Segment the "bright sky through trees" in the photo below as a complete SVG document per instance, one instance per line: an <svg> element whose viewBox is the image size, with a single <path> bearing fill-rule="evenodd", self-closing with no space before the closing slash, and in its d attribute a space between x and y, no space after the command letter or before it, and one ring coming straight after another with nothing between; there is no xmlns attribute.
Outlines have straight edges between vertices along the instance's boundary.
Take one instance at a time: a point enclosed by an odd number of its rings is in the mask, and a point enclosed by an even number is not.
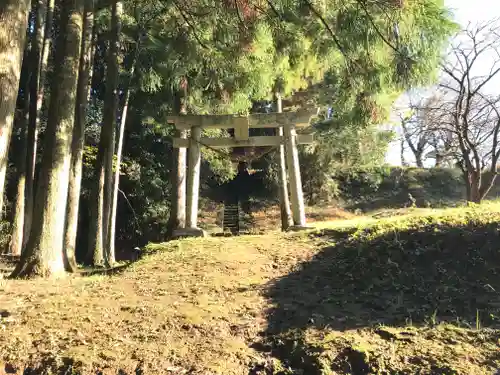
<svg viewBox="0 0 500 375"><path fill-rule="evenodd" d="M467 0L445 0L446 5L452 12L456 21L464 28L470 23L473 25L488 21L496 17L500 17L500 0L477 0L473 1ZM401 165L400 146L400 141L396 140L390 146L386 158L387 163L394 165ZM479 62L477 75L488 73L491 66L491 56L483 58L485 59ZM500 79L497 79L488 86L489 90L500 90ZM408 160L412 160L411 152L408 156ZM478 71L484 68L484 72ZM394 121L399 117L395 116ZM396 104L394 106L400 106Z"/></svg>

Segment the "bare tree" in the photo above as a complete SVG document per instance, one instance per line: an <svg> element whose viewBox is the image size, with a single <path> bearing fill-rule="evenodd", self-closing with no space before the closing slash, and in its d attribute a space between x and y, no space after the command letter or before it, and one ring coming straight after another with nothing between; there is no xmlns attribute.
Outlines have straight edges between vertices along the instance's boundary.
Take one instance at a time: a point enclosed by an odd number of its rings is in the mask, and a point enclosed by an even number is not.
<svg viewBox="0 0 500 375"><path fill-rule="evenodd" d="M404 107L396 108L399 119L399 125L401 133L399 138L401 150L401 157L402 165L408 165L405 150L409 149L413 155L417 167L423 168L426 161L430 159L435 159L434 167L441 167L447 165L451 165L450 161L453 160L450 144L449 131L443 127L443 116L446 112L444 111L442 93L436 88L434 93L430 95L426 93L410 93L409 98L409 102Z"/></svg>
<svg viewBox="0 0 500 375"><path fill-rule="evenodd" d="M447 107L449 105L438 90L432 96L416 101L410 102L410 112L409 121L400 115L404 141L413 152L418 166L423 167L423 160L435 159L434 167L440 167L444 165L452 165L451 160L456 160L455 153L456 149L453 143L453 135L448 124L449 114Z"/></svg>
<svg viewBox="0 0 500 375"><path fill-rule="evenodd" d="M478 26L470 25L458 35L452 45L450 55L442 67L443 75L439 88L443 96L440 104L429 109L434 114L434 118L438 119L439 127L436 131L442 143L454 156L457 165L461 168L467 188L467 200L474 202L480 202L486 195L494 183L498 169L498 160L500 156L499 134L500 130L500 97L492 95L489 88L494 82L495 77L500 78L500 24L497 19ZM486 75L478 70L485 66L489 67Z"/></svg>
<svg viewBox="0 0 500 375"><path fill-rule="evenodd" d="M415 159L416 166L419 168L424 168L424 162L425 154L430 144L430 135L429 130L425 124L419 121L415 111L411 110L408 114L399 114L402 133L402 148L406 144L413 154Z"/></svg>

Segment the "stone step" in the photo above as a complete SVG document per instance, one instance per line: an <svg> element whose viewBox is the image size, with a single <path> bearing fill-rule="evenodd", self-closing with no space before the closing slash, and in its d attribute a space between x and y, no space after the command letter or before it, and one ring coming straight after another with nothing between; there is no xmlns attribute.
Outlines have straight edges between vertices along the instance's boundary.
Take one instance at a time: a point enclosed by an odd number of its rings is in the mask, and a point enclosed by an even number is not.
<svg viewBox="0 0 500 375"><path fill-rule="evenodd" d="M239 205L227 205L224 207L223 218L223 230L228 229L234 233L239 232L240 228L240 214Z"/></svg>

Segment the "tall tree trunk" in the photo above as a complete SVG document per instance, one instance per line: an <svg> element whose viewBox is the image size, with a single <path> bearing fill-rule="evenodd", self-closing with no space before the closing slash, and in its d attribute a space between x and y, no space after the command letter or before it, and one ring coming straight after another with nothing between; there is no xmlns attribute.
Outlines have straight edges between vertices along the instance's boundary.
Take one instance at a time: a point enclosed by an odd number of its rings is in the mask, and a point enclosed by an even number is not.
<svg viewBox="0 0 500 375"><path fill-rule="evenodd" d="M67 272L75 272L77 268L75 253L78 223L78 217L80 196L82 175L82 168L85 134L85 127L86 113L90 92L90 85L92 72L93 52L93 37L94 16L93 12L94 4L94 0L85 0L85 11L83 23L83 35L82 40L77 92L75 114L75 121L71 149L71 161L67 208L66 223L64 243L64 259Z"/></svg>
<svg viewBox="0 0 500 375"><path fill-rule="evenodd" d="M96 265L104 265L104 255L103 232L102 224L103 224L104 184L104 169L102 165L103 163L101 152L98 151L94 181L98 182L92 193L90 212L88 251L87 257L91 264ZM99 149L102 142L100 140ZM101 132L101 139L102 137L102 130Z"/></svg>
<svg viewBox="0 0 500 375"><path fill-rule="evenodd" d="M115 136L117 104L118 62L118 48L120 29L120 16L122 12L122 4L115 0L112 3L109 47L107 57L106 90L105 94L104 105L103 121L100 138L98 154L96 162L97 184L94 194L89 235L89 252L93 254L93 264L99 266L110 262L107 258L109 254L109 236L113 175L114 140Z"/></svg>
<svg viewBox="0 0 500 375"><path fill-rule="evenodd" d="M293 220L290 207L290 203L288 191L288 186L285 155L285 148L284 144L279 146L279 159L280 163L279 168L279 185L280 195L279 193L280 202L281 222L282 230L286 230L292 226L293 226ZM277 109L278 113L282 113L282 98L280 93L276 93ZM280 137L284 136L282 127L278 128Z"/></svg>
<svg viewBox="0 0 500 375"><path fill-rule="evenodd" d="M52 39L50 34L51 32L55 0L49 0L48 5L46 0L37 0L37 4L35 24L35 36L30 60L32 64L32 77L30 85L30 108L29 123L27 133L26 166L26 194L24 232L23 245L26 245L30 233L33 214L34 196L34 180L37 150L37 146L38 130L40 126L41 109L44 97L45 79L51 43Z"/></svg>
<svg viewBox="0 0 500 375"><path fill-rule="evenodd" d="M466 199L467 201L471 201L471 185L468 171L462 169L462 177L465 185L466 191Z"/></svg>
<svg viewBox="0 0 500 375"><path fill-rule="evenodd" d="M120 39L121 25L121 19L123 12L123 4L120 0L115 0L112 6L111 30L108 66L107 84L105 104L109 109L104 108L103 120L104 126L108 125L109 133L108 144L106 148L105 165L105 172L103 224L103 235L105 247L105 262L110 265L110 233L113 190L113 162L115 146L115 137L117 121L118 99L118 89L119 67L118 55Z"/></svg>
<svg viewBox="0 0 500 375"><path fill-rule="evenodd" d="M14 115L18 93L25 43L30 0L2 0L0 3L0 219L3 215L3 205L6 174L8 159L8 152L12 131Z"/></svg>
<svg viewBox="0 0 500 375"><path fill-rule="evenodd" d="M124 138L125 128L128 110L130 95L130 90L135 71L135 64L138 56L139 44L137 44L134 58L130 72L129 82L126 88L123 103L123 107L120 120L120 124L118 137L118 141L116 149L116 162L114 174L113 191L110 220L109 239L109 249L108 260L110 264L115 263L116 259L115 245L116 225L116 218L118 202L118 196L120 175Z"/></svg>
<svg viewBox="0 0 500 375"><path fill-rule="evenodd" d="M31 231L27 246L12 276L17 277L46 276L59 276L65 273L63 257L64 221L60 219L65 217L69 177L71 143L73 130L82 32L84 0L61 0L61 7L60 30L56 46L55 66L56 70L51 92L51 97L44 149L39 177L36 192L37 208L34 212Z"/></svg>
<svg viewBox="0 0 500 375"><path fill-rule="evenodd" d="M121 164L123 145L124 134L128 109L130 93L130 87L127 87L125 95L124 104L121 117L117 147L116 158L116 162L114 174L113 191L112 203L110 220L109 241L109 249L108 260L110 264L114 263L116 258L115 255L115 244L116 222L116 218L118 199L119 184ZM133 75L133 69L131 73Z"/></svg>
<svg viewBox="0 0 500 375"><path fill-rule="evenodd" d="M23 248L23 235L25 212L25 197L26 175L25 149L26 145L26 130L28 118L27 117L27 108L23 109L19 119L20 131L20 136L19 153L17 163L17 185L13 219L12 222L12 227L9 253L14 256L20 256ZM29 100L28 98L24 100Z"/></svg>
<svg viewBox="0 0 500 375"><path fill-rule="evenodd" d="M480 203L482 198L480 193L480 189L481 183L480 174L475 171L467 170L465 179L466 181L467 197L467 201L475 203Z"/></svg>
<svg viewBox="0 0 500 375"><path fill-rule="evenodd" d="M480 191L479 193L479 188L475 182L474 181L471 185L471 197L470 201L474 203L479 203L481 202Z"/></svg>
<svg viewBox="0 0 500 375"><path fill-rule="evenodd" d="M26 131L28 122L29 98L30 65L28 61L29 52L27 47L23 60L22 69L23 69L20 80L22 88L19 93L22 98L22 107L16 111L15 125L19 130L20 141L15 152L17 175L17 185L13 219L12 224L11 239L9 247L9 254L16 256L20 256L22 251L23 243L24 216L25 200L26 152L25 154L26 144Z"/></svg>

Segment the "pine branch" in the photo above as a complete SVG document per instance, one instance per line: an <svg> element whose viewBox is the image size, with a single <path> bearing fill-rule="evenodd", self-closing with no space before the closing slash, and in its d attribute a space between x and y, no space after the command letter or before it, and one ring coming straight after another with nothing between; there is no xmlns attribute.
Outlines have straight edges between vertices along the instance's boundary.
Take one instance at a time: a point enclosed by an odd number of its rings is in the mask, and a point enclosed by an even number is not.
<svg viewBox="0 0 500 375"><path fill-rule="evenodd" d="M365 0L356 0L356 2L360 5L368 19L370 23L379 37L383 40L383 42L393 50L396 54L400 56L404 56L410 60L411 62L415 62L415 60L408 56L406 56L395 46L388 40L380 30L375 23L374 19L371 16L366 6L366 4Z"/></svg>
<svg viewBox="0 0 500 375"><path fill-rule="evenodd" d="M317 9L313 5L309 0L303 0L308 7L315 15L321 22L325 28L329 33L331 35L334 42L341 53L344 57L346 64L347 70L348 68L349 73L352 73L350 66L350 63L354 63L357 67L362 68L358 64L349 57L347 52L341 43L337 36L333 30L328 24L325 19Z"/></svg>
<svg viewBox="0 0 500 375"><path fill-rule="evenodd" d="M201 47L205 49L209 49L207 45L203 43L199 36L198 35L195 26L189 21L187 16L184 12L181 6L174 0L173 2L175 6L181 15L184 20L192 31L195 38Z"/></svg>
<svg viewBox="0 0 500 375"><path fill-rule="evenodd" d="M247 29L247 27L244 20L242 15L241 14L239 7L238 2L237 0L234 0L234 4L239 21L244 28Z"/></svg>
<svg viewBox="0 0 500 375"><path fill-rule="evenodd" d="M275 15L282 20L283 20L283 18L282 16L274 5L270 0L266 0L267 3Z"/></svg>

